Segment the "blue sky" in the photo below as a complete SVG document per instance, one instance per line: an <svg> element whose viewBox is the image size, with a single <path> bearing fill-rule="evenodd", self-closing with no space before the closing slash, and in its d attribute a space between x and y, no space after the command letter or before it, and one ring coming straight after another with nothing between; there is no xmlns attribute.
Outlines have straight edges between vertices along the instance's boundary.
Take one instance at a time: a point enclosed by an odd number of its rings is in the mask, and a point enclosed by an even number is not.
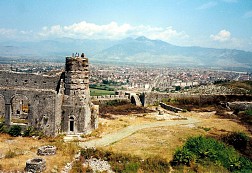
<svg viewBox="0 0 252 173"><path fill-rule="evenodd" d="M0 0L0 41L13 40L25 41L51 39L66 37L84 39L120 39L128 37L145 36L151 39L159 39L176 45L239 49L252 51L252 0Z"/></svg>

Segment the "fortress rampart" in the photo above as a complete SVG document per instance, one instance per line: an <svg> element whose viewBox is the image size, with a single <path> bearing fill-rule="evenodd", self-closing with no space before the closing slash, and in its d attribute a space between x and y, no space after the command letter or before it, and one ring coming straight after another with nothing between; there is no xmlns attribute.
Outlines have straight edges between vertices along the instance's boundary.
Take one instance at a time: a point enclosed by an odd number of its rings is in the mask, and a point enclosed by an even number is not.
<svg viewBox="0 0 252 173"><path fill-rule="evenodd" d="M39 89L56 90L59 83L60 75L52 76L42 75L34 74L20 73L5 71L0 71L0 87L17 88L22 88Z"/></svg>
<svg viewBox="0 0 252 173"><path fill-rule="evenodd" d="M47 135L53 136L62 133L72 134L81 133L87 133L98 127L98 119L99 107L91 103L89 88L89 77L88 60L87 58L75 56L76 57L67 57L65 71L58 75L52 76L33 74L9 72L7 71L0 71L0 116L3 116L7 125L13 125L13 117L27 120L27 126L32 126L42 131Z"/></svg>

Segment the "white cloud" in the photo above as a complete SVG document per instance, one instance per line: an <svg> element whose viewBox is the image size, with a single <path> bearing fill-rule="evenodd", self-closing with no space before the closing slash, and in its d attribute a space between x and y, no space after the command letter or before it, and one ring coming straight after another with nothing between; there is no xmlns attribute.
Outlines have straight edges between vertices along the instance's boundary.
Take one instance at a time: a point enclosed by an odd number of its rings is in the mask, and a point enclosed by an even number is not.
<svg viewBox="0 0 252 173"><path fill-rule="evenodd" d="M249 11L245 13L244 16L246 18L252 18L252 11Z"/></svg>
<svg viewBox="0 0 252 173"><path fill-rule="evenodd" d="M129 24L124 24L120 25L116 22L112 22L108 24L103 25L99 25L92 23L88 23L85 21L81 21L83 22L71 24L73 25L63 26L57 25L49 27L43 27L41 32L38 34L42 37L67 37L85 39L119 39L131 36L145 36L152 39L160 39L166 41L171 41L171 39L184 39L190 37L184 32L179 32L171 27L165 27L167 28L159 27L155 27L143 25L134 26Z"/></svg>
<svg viewBox="0 0 252 173"><path fill-rule="evenodd" d="M209 2L208 2L204 4L203 4L196 9L203 10L208 9L216 6L217 4L217 2L211 1Z"/></svg>
<svg viewBox="0 0 252 173"><path fill-rule="evenodd" d="M9 39L13 40L11 39L18 40L29 40L33 38L34 36L34 34L32 30L28 31L21 30L21 31L14 29L12 29L0 28L0 38L4 40L7 39L7 40Z"/></svg>
<svg viewBox="0 0 252 173"><path fill-rule="evenodd" d="M16 35L17 31L13 29L0 28L0 36L5 37L12 37Z"/></svg>
<svg viewBox="0 0 252 173"><path fill-rule="evenodd" d="M119 25L115 22L112 22L106 25L97 25L92 23L88 23L84 21L83 21L79 23L74 23L73 25L63 26L57 25L49 27L43 27L42 31L38 34L41 36L46 37L52 36L55 37L65 37L80 38L101 39L105 38L106 39L113 39L120 38L124 37L131 28L132 27L128 24Z"/></svg>
<svg viewBox="0 0 252 173"><path fill-rule="evenodd" d="M225 30L221 30L218 34L214 35L210 35L210 38L215 41L219 41L222 42L230 40L231 36L231 33L228 31L224 29Z"/></svg>

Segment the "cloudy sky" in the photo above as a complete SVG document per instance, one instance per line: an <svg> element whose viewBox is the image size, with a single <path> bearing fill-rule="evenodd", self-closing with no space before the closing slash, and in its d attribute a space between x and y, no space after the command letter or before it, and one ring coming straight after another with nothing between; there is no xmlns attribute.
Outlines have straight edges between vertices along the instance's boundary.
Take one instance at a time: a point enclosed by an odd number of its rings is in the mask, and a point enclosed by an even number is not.
<svg viewBox="0 0 252 173"><path fill-rule="evenodd" d="M145 36L151 39L159 39L176 45L239 49L243 50L252 51L252 0L0 0L0 41L8 41L13 40L24 41L52 39L66 37L82 39L121 39L129 37Z"/></svg>

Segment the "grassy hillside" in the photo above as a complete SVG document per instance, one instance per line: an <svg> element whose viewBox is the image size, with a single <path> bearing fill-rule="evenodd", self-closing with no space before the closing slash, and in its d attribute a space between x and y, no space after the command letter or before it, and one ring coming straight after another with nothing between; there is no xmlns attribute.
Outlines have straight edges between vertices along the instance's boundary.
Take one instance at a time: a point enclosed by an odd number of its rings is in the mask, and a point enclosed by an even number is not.
<svg viewBox="0 0 252 173"><path fill-rule="evenodd" d="M219 84L220 85L233 89L244 89L249 91L249 94L252 94L252 81L234 81L230 82L227 82Z"/></svg>

